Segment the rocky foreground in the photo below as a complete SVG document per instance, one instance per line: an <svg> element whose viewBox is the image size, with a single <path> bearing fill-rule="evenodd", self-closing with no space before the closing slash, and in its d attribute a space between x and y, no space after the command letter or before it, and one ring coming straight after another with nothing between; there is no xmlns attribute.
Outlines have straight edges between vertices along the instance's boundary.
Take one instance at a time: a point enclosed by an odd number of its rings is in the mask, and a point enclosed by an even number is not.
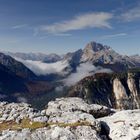
<svg viewBox="0 0 140 140"><path fill-rule="evenodd" d="M30 107L30 105L23 103L18 104L16 103L12 103L0 102L0 140L112 140L140 140L140 110L131 110L119 111L95 104L90 105L86 103L80 98L60 98L53 101L49 102L45 110L39 111L34 109Z"/></svg>

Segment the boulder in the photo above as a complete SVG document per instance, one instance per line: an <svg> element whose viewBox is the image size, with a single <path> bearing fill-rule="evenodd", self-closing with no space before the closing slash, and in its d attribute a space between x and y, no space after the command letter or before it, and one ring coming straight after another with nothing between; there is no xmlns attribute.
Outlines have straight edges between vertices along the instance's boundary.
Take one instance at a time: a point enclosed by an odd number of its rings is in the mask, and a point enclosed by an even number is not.
<svg viewBox="0 0 140 140"><path fill-rule="evenodd" d="M107 115L111 114L115 112L115 110L109 108L101 105L93 104L90 105L86 103L83 99L75 97L70 97L68 98L58 98L54 101L49 102L48 105L48 106L46 110L46 114L49 116L55 115L59 116L60 115L64 112L76 112L87 113L92 115L96 118L102 117L105 116L109 116Z"/></svg>
<svg viewBox="0 0 140 140"><path fill-rule="evenodd" d="M97 120L102 122L101 123L104 127L105 128L107 129L109 133L109 137L113 140L139 140L140 138L140 110L123 110L125 111L120 111L116 113L111 116L105 117L99 119Z"/></svg>

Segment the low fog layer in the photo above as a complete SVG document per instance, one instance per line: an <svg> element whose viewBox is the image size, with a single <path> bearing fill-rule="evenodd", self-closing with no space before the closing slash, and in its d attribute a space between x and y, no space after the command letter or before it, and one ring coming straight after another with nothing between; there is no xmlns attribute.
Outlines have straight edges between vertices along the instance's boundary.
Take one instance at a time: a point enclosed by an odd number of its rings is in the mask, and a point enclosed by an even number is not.
<svg viewBox="0 0 140 140"><path fill-rule="evenodd" d="M36 74L39 75L45 75L54 73L63 74L64 67L65 69L68 65L67 61L59 61L55 63L46 63L39 61L25 60L17 58L14 58L17 60L21 62ZM96 73L104 72L108 73L113 72L109 69L106 69L101 67L97 67L92 64L87 62L88 63L83 63L78 66L76 71L75 73L71 73L68 77L63 80L63 83L67 86L71 86L73 85L85 77L88 76L92 75Z"/></svg>
<svg viewBox="0 0 140 140"><path fill-rule="evenodd" d="M59 75L66 66L67 68L68 63L65 61L59 61L55 63L45 63L40 61L24 60L19 58L15 58L16 60L21 62L22 63L37 75L45 75L53 73L59 73Z"/></svg>
<svg viewBox="0 0 140 140"><path fill-rule="evenodd" d="M83 63L82 65L81 63L79 67L77 67L77 71L74 73L73 73L67 77L64 81L65 85L70 86L74 85L75 84L82 79L87 76L94 75L92 74L103 72L107 73L111 73L112 71L110 69L106 69L101 67L96 67L90 63Z"/></svg>

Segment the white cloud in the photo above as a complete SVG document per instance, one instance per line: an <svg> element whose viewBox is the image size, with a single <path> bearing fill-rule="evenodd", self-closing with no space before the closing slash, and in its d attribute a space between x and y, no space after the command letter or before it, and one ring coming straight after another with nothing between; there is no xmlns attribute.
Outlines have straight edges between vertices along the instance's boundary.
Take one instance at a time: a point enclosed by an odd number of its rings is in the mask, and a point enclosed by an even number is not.
<svg viewBox="0 0 140 140"><path fill-rule="evenodd" d="M13 29L19 29L29 26L26 24L18 24L20 25L16 25L11 28Z"/></svg>
<svg viewBox="0 0 140 140"><path fill-rule="evenodd" d="M89 28L111 28L111 26L109 22L109 21L113 16L112 14L104 12L100 12L96 13L89 13L82 15L77 16L70 20L63 21L61 22L55 23L52 25L46 25L41 27L40 30L43 31L54 34L63 33L69 31L75 30L79 30Z"/></svg>
<svg viewBox="0 0 140 140"><path fill-rule="evenodd" d="M119 33L117 34L113 34L102 36L101 38L105 39L112 38L120 37L128 35L125 33Z"/></svg>
<svg viewBox="0 0 140 140"><path fill-rule="evenodd" d="M69 76L63 81L66 86L71 86L75 84L79 81L85 77L92 75L96 73L101 73L99 72L103 73L102 72L108 73L113 72L109 69L107 69L100 67L95 67L93 64L89 63L82 63L84 64L79 64L81 65L77 68L77 72L75 73L73 73Z"/></svg>
<svg viewBox="0 0 140 140"><path fill-rule="evenodd" d="M66 61L59 61L55 63L44 63L40 61L24 60L19 58L15 58L16 60L22 63L32 71L36 74L39 75L45 75L53 73L57 73L61 74L64 68L66 68L68 64Z"/></svg>
<svg viewBox="0 0 140 140"><path fill-rule="evenodd" d="M130 22L135 20L139 20L140 18L140 4L137 4L139 5L135 7L131 9L130 9L124 13L121 14L121 18L123 21Z"/></svg>

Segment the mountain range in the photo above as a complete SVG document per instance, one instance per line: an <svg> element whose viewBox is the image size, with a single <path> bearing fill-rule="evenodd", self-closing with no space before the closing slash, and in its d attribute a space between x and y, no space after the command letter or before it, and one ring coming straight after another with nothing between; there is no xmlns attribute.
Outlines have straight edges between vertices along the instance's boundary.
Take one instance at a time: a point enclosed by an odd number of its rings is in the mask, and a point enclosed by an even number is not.
<svg viewBox="0 0 140 140"><path fill-rule="evenodd" d="M119 71L123 71L131 68L135 68L140 66L140 57L139 55L135 55L131 56L122 55L114 51L111 47L94 42L91 42L86 45L84 49L80 49L74 52L71 52L61 56L56 54L52 54L48 55L40 53L16 53L4 52L14 58L18 61L22 62L22 63L36 74L39 75L57 74L62 76L63 75L68 75L73 72L76 72L77 67L81 64L86 63L90 63L96 66L103 66L101 67L112 69L112 70L117 72Z"/></svg>
<svg viewBox="0 0 140 140"><path fill-rule="evenodd" d="M114 71L122 71L126 70L130 68L139 67L140 65L140 56L138 55L134 56L130 56L122 55L114 51L112 48L105 45L103 45L99 43L93 42L89 42L83 50L82 49L77 51L73 53L69 53L64 56L64 60L62 61L66 60L72 65L76 66L81 63L91 62L93 64L99 66L101 66L112 69Z"/></svg>
<svg viewBox="0 0 140 140"><path fill-rule="evenodd" d="M10 57L15 57L20 58L25 60L40 61L48 63L51 63L56 62L62 59L62 56L58 55L53 53L54 54L50 54L36 53L27 53L15 52L17 53L9 52L3 52L6 54L12 56Z"/></svg>
<svg viewBox="0 0 140 140"><path fill-rule="evenodd" d="M36 104L43 102L48 101L55 97L66 96L80 96L88 102L101 104L112 107L117 108L117 105L111 104L116 100L114 94L115 96L116 91L113 91L114 80L118 80L119 86L125 91L122 94L130 95L130 97L128 96L128 102L132 100L134 104L130 108L138 108L135 102L139 102L139 95L137 96L135 95L134 91L131 97L131 91L130 86L128 81L129 77L128 78L129 72L127 71L134 70L133 73L139 79L140 56L136 55L130 56L122 55L114 51L111 47L94 42L91 42L86 45L84 49L80 49L74 52L71 52L61 56L56 54L52 54L32 53L14 53L8 52L0 53L0 73L1 77L0 84L0 100L16 101L23 100L29 101ZM130 84L134 85L139 85L138 79L132 78L133 83ZM100 72L102 77L95 78L94 76L99 74ZM134 90L137 91L137 95L139 92L139 88L135 88ZM127 108L131 105L126 105L121 108ZM113 79L114 73L117 73L115 77ZM126 75L121 79L122 74ZM101 100L103 96L104 100ZM33 100L37 98L39 100Z"/></svg>

